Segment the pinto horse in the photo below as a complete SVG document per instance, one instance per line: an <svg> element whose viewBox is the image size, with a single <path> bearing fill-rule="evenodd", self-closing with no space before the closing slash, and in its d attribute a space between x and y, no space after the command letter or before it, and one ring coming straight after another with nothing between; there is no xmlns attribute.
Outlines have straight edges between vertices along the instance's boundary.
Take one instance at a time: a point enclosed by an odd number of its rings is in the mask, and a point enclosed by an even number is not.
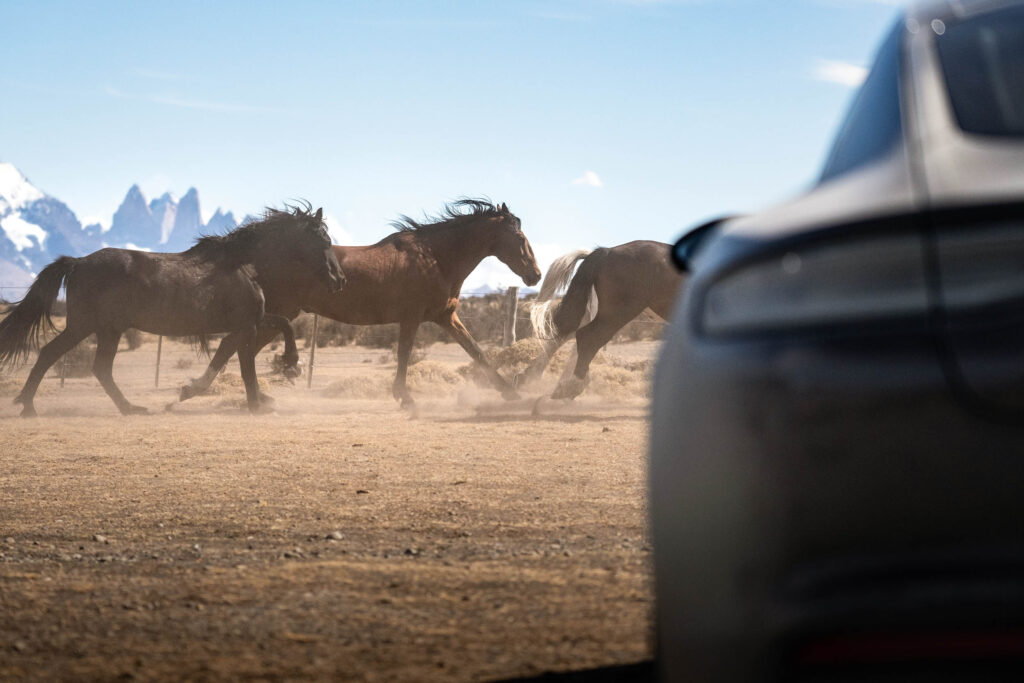
<svg viewBox="0 0 1024 683"><path fill-rule="evenodd" d="M541 354L528 369L515 378L517 386L524 386L541 377L555 352L575 333L577 358L571 375L560 380L551 398L574 398L583 391L591 362L598 351L623 327L647 308L665 320L683 283L683 277L670 261L670 245L653 241L632 241L615 247L571 252L554 261L546 274L537 300L531 310L531 320L537 337L547 340ZM568 283L568 287L561 299L554 298Z"/></svg>
<svg viewBox="0 0 1024 683"><path fill-rule="evenodd" d="M447 205L439 216L421 223L405 216L392 224L396 232L369 246L334 246L334 252L346 275L346 287L340 293L323 290L294 292L276 286L267 298L266 310L292 320L303 310L345 323L361 325L400 323L397 357L398 365L392 393L404 408L415 403L405 383L408 363L417 329L422 322L433 322L445 329L484 370L490 380L507 400L519 397L514 389L487 361L482 351L456 314L462 283L486 256L496 256L528 285L537 284L541 275L530 244L521 229L521 221L503 204L499 206L481 199L463 199ZM205 392L239 345L240 335L225 336L205 373L181 389L180 401ZM261 348L271 337L261 332L254 343Z"/></svg>
<svg viewBox="0 0 1024 683"><path fill-rule="evenodd" d="M18 363L37 347L44 326L52 330L51 309L62 285L66 286L67 314L65 329L40 350L39 356L15 402L23 405L22 416L35 416L33 400L42 376L58 359L91 334L96 333L97 348L92 371L123 415L147 413L146 408L130 403L113 381L112 366L121 335L130 327L160 335L193 336L205 350L208 334L229 333L238 338L239 361L250 411L259 412L260 398L255 369L256 339L259 332L273 335L285 330L296 361L293 336L288 320L265 314L265 299L273 293L265 283L282 286L274 276L289 272L291 291L339 291L344 279L322 220L322 209L313 214L308 205L287 211L268 209L261 220L247 223L226 234L201 237L191 249L180 253L155 253L107 247L81 258L62 256L42 270L25 297L0 324L0 368Z"/></svg>

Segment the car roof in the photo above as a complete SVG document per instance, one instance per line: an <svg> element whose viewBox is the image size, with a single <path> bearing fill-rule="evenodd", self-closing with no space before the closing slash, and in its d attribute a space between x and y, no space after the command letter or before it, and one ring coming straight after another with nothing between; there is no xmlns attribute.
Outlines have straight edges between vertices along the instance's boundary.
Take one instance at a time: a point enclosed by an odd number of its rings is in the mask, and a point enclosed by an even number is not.
<svg viewBox="0 0 1024 683"><path fill-rule="evenodd" d="M936 19L945 20L965 18L1005 6L1019 3L1019 0L922 0L909 6L904 12L907 19L915 20L920 24L926 24Z"/></svg>
<svg viewBox="0 0 1024 683"><path fill-rule="evenodd" d="M886 159L815 184L805 193L781 204L729 221L722 226L721 233L759 240L879 216L914 212L927 206L967 204L1024 197L1024 141L999 138L992 140L964 135L957 129L933 136L922 151L907 145L905 137ZM925 0L906 7L898 22L927 26L935 19L948 22L1012 5L1021 5L1023 0ZM928 177L926 190L912 177L911 166L924 170ZM927 39L923 31L918 38Z"/></svg>

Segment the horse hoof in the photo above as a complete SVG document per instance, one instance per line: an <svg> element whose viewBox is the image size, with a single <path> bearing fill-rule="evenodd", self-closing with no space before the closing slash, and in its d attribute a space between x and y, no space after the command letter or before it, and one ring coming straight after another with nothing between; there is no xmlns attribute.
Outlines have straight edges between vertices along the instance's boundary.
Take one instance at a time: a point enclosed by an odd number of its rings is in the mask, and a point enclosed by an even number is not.
<svg viewBox="0 0 1024 683"><path fill-rule="evenodd" d="M33 406L27 404L23 409L20 415L24 418L32 418L37 417L37 413Z"/></svg>
<svg viewBox="0 0 1024 683"><path fill-rule="evenodd" d="M250 405L249 408L251 415L264 415L274 413L274 408L270 405L261 403L254 406Z"/></svg>
<svg viewBox="0 0 1024 683"><path fill-rule="evenodd" d="M179 397L179 402L182 402L191 398L196 395L190 385L185 385L180 388Z"/></svg>
<svg viewBox="0 0 1024 683"><path fill-rule="evenodd" d="M411 410L415 408L415 401L410 397L403 397L400 404L400 408L404 410Z"/></svg>
<svg viewBox="0 0 1024 683"><path fill-rule="evenodd" d="M127 415L145 415L149 413L148 408L131 404L122 410L122 414Z"/></svg>
<svg viewBox="0 0 1024 683"><path fill-rule="evenodd" d="M273 406L276 402L274 398L266 393L260 392L259 397L259 401L261 405L269 406Z"/></svg>

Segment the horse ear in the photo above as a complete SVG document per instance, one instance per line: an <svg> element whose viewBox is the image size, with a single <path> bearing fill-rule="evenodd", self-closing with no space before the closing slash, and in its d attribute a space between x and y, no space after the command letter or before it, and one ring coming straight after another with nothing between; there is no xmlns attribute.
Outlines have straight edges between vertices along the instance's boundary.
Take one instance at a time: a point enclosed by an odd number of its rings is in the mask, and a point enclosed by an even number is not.
<svg viewBox="0 0 1024 683"><path fill-rule="evenodd" d="M318 208L314 216L318 221L322 220L322 213L323 215L322 207Z"/></svg>
<svg viewBox="0 0 1024 683"><path fill-rule="evenodd" d="M509 213L509 211L507 206L503 201L500 208L502 212Z"/></svg>

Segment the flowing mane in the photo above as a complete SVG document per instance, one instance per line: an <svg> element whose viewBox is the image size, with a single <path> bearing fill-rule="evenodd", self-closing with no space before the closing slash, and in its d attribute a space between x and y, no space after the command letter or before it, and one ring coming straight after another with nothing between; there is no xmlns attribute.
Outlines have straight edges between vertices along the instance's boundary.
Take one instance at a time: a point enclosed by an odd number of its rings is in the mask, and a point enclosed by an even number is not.
<svg viewBox="0 0 1024 683"><path fill-rule="evenodd" d="M292 230L298 227L323 230L322 224L313 213L311 205L307 202L301 202L296 205L285 205L285 209L265 208L260 218L249 220L223 234L203 235L197 238L195 244L186 252L206 261L229 267L237 266L246 262L251 248L264 235L269 232L283 230Z"/></svg>
<svg viewBox="0 0 1024 683"><path fill-rule="evenodd" d="M397 231L401 232L418 231L459 224L467 220L489 215L496 215L500 213L500 209L489 200L484 198L462 198L445 205L441 212L436 216L425 216L423 221L417 221L404 214L389 224Z"/></svg>

